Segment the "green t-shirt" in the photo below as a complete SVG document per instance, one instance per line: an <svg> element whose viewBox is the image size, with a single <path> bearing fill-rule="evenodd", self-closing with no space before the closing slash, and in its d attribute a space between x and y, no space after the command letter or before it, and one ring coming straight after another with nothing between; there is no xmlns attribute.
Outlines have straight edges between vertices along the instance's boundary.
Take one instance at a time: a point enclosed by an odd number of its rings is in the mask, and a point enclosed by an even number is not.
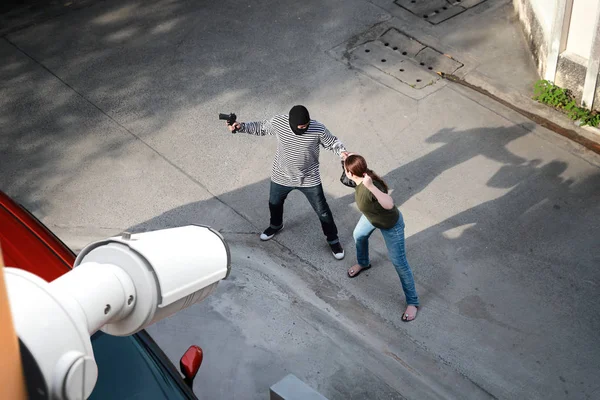
<svg viewBox="0 0 600 400"><path fill-rule="evenodd" d="M399 218L399 210L395 206L389 210L383 208L373 193L361 183L355 187L355 200L359 209L374 227L382 229L390 229L396 224ZM383 192L388 193L380 182L373 181L375 186Z"/></svg>

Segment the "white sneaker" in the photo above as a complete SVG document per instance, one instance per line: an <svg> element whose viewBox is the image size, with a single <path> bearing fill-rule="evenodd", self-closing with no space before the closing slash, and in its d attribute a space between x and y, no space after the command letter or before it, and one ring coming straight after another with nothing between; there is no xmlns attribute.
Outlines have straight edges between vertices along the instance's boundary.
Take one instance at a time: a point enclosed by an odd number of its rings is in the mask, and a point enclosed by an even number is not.
<svg viewBox="0 0 600 400"><path fill-rule="evenodd" d="M334 257L339 260L343 259L345 255L345 253L340 243L338 241L337 243L331 244L330 245L331 250Z"/></svg>
<svg viewBox="0 0 600 400"><path fill-rule="evenodd" d="M282 225L281 227L277 229L269 227L260 235L260 239L264 241L270 240L275 234L282 230L284 226Z"/></svg>

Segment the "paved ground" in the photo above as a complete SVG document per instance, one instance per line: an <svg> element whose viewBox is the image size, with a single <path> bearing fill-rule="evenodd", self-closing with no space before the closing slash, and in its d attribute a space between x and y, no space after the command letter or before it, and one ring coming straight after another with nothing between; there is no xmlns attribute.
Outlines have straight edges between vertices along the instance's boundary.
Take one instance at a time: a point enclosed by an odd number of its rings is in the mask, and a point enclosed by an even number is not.
<svg viewBox="0 0 600 400"><path fill-rule="evenodd" d="M0 188L20 200L73 247L125 230L156 229L190 223L205 223L222 231L233 248L233 275L206 301L148 329L175 362L191 342L203 346L207 355L194 387L201 398L265 398L269 386L291 371L330 399L367 398L468 398L591 399L599 396L599 304L600 158L481 95L429 75L433 84L417 90L395 79L376 60L360 63L354 50L392 27L463 64L458 75L481 74L523 93L537 77L508 0L487 0L436 26L387 0L220 2L106 0L88 3L8 32L0 42ZM272 242L260 243L257 236L268 220L267 194L274 139L228 134L216 113L236 112L241 120L264 119L302 102L353 150L361 152L392 188L407 225L407 250L424 307L415 323L402 324L403 297L379 232L371 238L374 268L351 281L344 273L354 260L351 232L359 216L351 191L338 182L341 169L333 154L321 154L323 182L348 255L342 263L332 258L319 231L318 220L301 194L291 194L286 211L286 229Z"/></svg>

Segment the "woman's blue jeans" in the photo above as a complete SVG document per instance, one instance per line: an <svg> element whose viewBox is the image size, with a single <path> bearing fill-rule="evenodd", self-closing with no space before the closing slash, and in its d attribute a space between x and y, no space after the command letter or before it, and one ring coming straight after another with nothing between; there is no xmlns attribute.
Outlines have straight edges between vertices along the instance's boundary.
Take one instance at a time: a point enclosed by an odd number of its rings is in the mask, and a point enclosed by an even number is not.
<svg viewBox="0 0 600 400"><path fill-rule="evenodd" d="M407 260L405 251L404 222L401 213L395 226L389 229L380 229L387 246L389 256L399 276L406 299L407 305L419 306L419 301L416 291L413 274ZM357 260L359 265L363 267L370 265L368 242L370 236L376 228L368 220L364 215L362 215L354 230L353 235L356 245Z"/></svg>

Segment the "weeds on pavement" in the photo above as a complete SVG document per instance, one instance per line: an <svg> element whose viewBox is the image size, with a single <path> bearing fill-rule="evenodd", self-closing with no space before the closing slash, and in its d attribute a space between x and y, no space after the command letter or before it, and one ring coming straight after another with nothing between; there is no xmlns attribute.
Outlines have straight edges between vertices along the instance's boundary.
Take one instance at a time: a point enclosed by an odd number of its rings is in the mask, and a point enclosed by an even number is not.
<svg viewBox="0 0 600 400"><path fill-rule="evenodd" d="M578 106L571 92L567 89L560 88L553 83L547 80L538 80L534 86L534 94L533 99L537 101L563 111L574 121L580 121L581 126L587 125L597 127L600 123L600 115L597 111L591 110Z"/></svg>

